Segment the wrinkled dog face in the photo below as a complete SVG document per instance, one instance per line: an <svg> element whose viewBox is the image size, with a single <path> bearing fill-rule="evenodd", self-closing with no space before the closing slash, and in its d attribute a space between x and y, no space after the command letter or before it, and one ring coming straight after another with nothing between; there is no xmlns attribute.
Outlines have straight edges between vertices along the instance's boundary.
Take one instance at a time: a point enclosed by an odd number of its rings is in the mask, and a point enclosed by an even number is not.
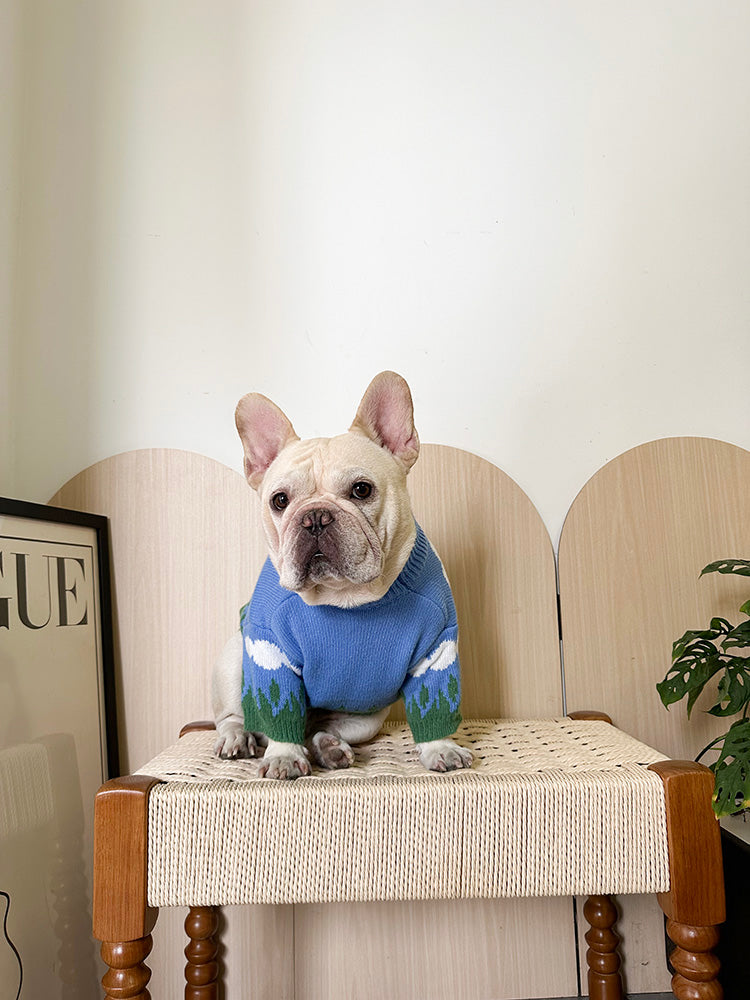
<svg viewBox="0 0 750 1000"><path fill-rule="evenodd" d="M300 592L318 584L336 586L345 581L354 584L369 584L382 575L384 559L383 544L390 534L390 504L382 502L394 493L391 483L393 463L376 444L358 439L354 449L348 434L337 438L299 442L288 447L270 467L260 490L267 534L283 587Z"/></svg>
<svg viewBox="0 0 750 1000"><path fill-rule="evenodd" d="M237 406L237 424L245 451L245 469L249 484L258 491L270 553L283 587L298 592L307 603L353 606L380 598L399 574L413 544L415 532L405 479L418 454L419 444L413 421L411 397L405 381L390 371L376 376L365 394L349 432L335 437L301 441L283 412L263 396L249 394Z"/></svg>

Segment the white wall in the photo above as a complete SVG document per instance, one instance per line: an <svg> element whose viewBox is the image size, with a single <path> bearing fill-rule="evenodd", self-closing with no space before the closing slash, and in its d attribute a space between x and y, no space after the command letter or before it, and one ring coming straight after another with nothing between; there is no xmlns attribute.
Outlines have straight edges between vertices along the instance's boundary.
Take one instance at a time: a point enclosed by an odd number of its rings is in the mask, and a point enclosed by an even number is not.
<svg viewBox="0 0 750 1000"><path fill-rule="evenodd" d="M3 470L0 492L43 501L80 468L120 450L163 445L193 449L240 467L232 416L235 399L250 389L264 391L287 410L302 435L337 432L347 423L370 376L386 366L401 371L412 383L421 438L465 447L495 461L527 489L555 538L572 497L594 471L617 453L653 437L684 434L714 436L749 447L750 205L750 5L745 1L493 0L30 0L24 4L23 131L12 407L16 453Z"/></svg>
<svg viewBox="0 0 750 1000"><path fill-rule="evenodd" d="M17 274L20 201L21 125L23 98L21 85L22 75L21 71L23 50L21 0L0 0L0 493L6 481L10 483L10 471L13 464L13 446L11 388L13 384L11 332L14 324L15 292Z"/></svg>

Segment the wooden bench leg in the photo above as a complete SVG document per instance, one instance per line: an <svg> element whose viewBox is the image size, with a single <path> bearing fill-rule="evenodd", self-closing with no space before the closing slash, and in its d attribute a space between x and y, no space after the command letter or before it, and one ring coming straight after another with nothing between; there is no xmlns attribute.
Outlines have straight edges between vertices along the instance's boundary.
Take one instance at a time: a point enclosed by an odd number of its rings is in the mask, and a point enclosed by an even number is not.
<svg viewBox="0 0 750 1000"><path fill-rule="evenodd" d="M719 936L717 927L696 927L667 920L667 932L670 938L677 946L669 958L676 972L672 984L674 994L681 1000L718 1000L724 995L717 978L720 965L712 950L718 944Z"/></svg>
<svg viewBox="0 0 750 1000"><path fill-rule="evenodd" d="M596 895L588 897L584 907L584 916L590 927L584 937L589 946L586 955L588 970L588 988L590 1000L622 1000L624 993L620 972L621 960L618 950L619 938L614 929L618 914L611 897L607 895ZM575 720L602 721L612 725L612 720L608 715L597 711L586 710L568 713L570 718Z"/></svg>
<svg viewBox="0 0 750 1000"><path fill-rule="evenodd" d="M583 913L590 927L584 937L589 946L586 955L588 970L588 989L591 1000L623 1000L623 991L620 970L621 960L618 951L619 937L614 929L618 914L611 897L607 895L588 896Z"/></svg>
<svg viewBox="0 0 750 1000"><path fill-rule="evenodd" d="M724 992L718 980L719 962L712 952L719 939L718 927L725 919L725 906L720 831L711 806L714 777L708 769L691 761L663 761L650 766L664 781L670 870L670 892L659 894L659 902L667 918L667 933L677 947L670 958L676 974L672 978L672 990L677 1000L721 1000Z"/></svg>
<svg viewBox="0 0 750 1000"><path fill-rule="evenodd" d="M106 1000L150 1000L150 994L146 987L151 977L151 972L144 963L152 948L152 939L149 935L138 940L120 943L102 942L101 955L108 968L102 980Z"/></svg>
<svg viewBox="0 0 750 1000"><path fill-rule="evenodd" d="M93 924L94 936L102 942L102 957L109 968L102 980L107 1000L151 1000L147 987L151 973L144 963L152 948L151 932L156 922L158 910L148 906L148 795L157 779L141 776L127 776L106 782L97 794L95 802L94 843Z"/></svg>
<svg viewBox="0 0 750 1000"><path fill-rule="evenodd" d="M218 994L218 944L215 939L218 926L218 914L215 906L191 907L185 922L185 931L190 941L184 951L187 961L185 969L185 1000L217 1000Z"/></svg>

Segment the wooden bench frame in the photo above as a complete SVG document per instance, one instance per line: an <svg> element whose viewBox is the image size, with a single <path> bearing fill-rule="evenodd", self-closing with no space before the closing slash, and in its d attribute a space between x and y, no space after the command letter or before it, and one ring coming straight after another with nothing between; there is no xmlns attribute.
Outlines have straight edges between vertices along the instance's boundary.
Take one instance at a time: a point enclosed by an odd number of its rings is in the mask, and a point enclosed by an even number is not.
<svg viewBox="0 0 750 1000"><path fill-rule="evenodd" d="M671 891L658 894L659 903L667 918L667 933L676 946L670 958L675 970L671 987L677 1000L719 1000L723 994L718 978L719 963L713 952L719 938L718 927L725 919L720 830L711 808L713 774L701 764L685 761L663 761L649 766L664 782ZM148 906L148 798L158 779L142 775L131 775L107 781L95 798L94 936L102 942L101 956L109 968L102 981L108 1000L148 1000L150 972L146 963L159 910ZM624 996L620 972L619 937L614 929L618 911L609 895L591 895L585 903L588 985L591 1000L620 1000ZM217 1000L219 977L216 906L190 906L185 923L186 936L185 1000ZM611 720L601 713L570 713L572 718ZM179 735L194 729L213 728L211 723L191 723Z"/></svg>

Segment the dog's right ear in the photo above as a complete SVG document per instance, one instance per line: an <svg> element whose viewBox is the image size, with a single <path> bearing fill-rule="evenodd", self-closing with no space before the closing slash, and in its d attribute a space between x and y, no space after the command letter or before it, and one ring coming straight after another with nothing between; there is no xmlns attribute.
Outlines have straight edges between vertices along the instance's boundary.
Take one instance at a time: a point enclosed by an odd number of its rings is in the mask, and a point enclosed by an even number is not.
<svg viewBox="0 0 750 1000"><path fill-rule="evenodd" d="M235 413L235 423L244 448L244 469L247 480L251 487L257 490L268 468L283 448L292 441L299 440L291 423L282 411L270 400L258 393L251 393L244 396L238 403Z"/></svg>

